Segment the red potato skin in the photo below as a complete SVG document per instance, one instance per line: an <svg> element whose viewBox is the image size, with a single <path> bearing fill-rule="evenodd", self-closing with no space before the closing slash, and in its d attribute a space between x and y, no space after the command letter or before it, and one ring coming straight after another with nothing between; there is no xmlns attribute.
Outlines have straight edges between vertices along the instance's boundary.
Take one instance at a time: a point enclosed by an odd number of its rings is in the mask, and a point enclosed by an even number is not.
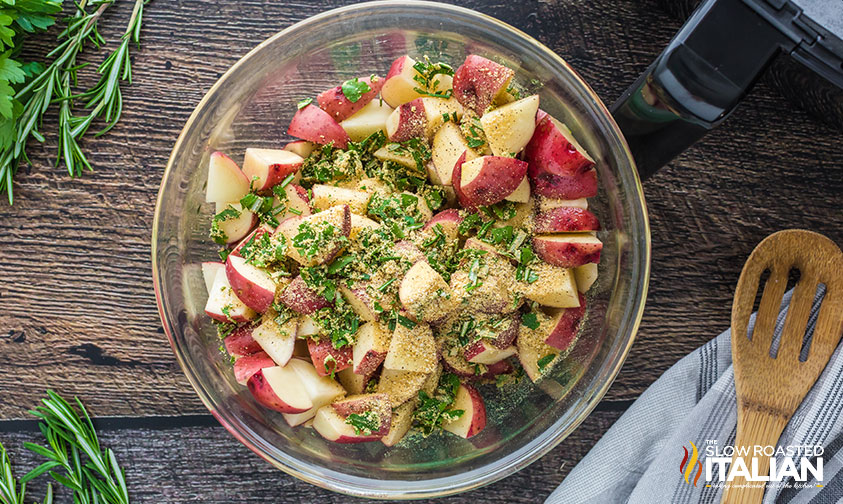
<svg viewBox="0 0 843 504"><path fill-rule="evenodd" d="M274 291L270 291L258 288L252 283L247 281L238 273L233 265L232 261L227 260L225 264L227 278L235 294L246 306L259 313L265 312L271 305L274 300L275 295Z"/></svg>
<svg viewBox="0 0 843 504"><path fill-rule="evenodd" d="M532 188L535 194L549 198L562 199L570 199L589 198L597 195L598 189L596 170L592 169L580 174L573 176L558 176L543 172L533 172L533 166L531 163L529 173Z"/></svg>
<svg viewBox="0 0 843 504"><path fill-rule="evenodd" d="M243 316L237 316L227 317L223 314L219 314L215 313L205 310L205 314L216 321L225 323L230 322L241 323L248 322L251 320Z"/></svg>
<svg viewBox="0 0 843 504"><path fill-rule="evenodd" d="M483 156L484 163L478 176L465 185L459 184L459 191L467 200L471 206L487 206L501 201L511 194L518 186L527 173L528 167L527 163L518 159L500 156ZM461 178L462 165L459 170ZM455 168L454 173L458 172Z"/></svg>
<svg viewBox="0 0 843 504"><path fill-rule="evenodd" d="M370 91L364 93L356 102L352 102L343 94L341 85L327 90L321 93L317 97L317 102L320 108L326 112L337 122L343 121L361 109L370 102L377 97L383 85L384 79L377 76L359 78L359 81L364 82L369 85Z"/></svg>
<svg viewBox="0 0 843 504"><path fill-rule="evenodd" d="M318 310L330 306L330 302L306 285L305 281L301 276L297 276L282 292L280 298L280 302L295 312L307 315L312 314Z"/></svg>
<svg viewBox="0 0 843 504"><path fill-rule="evenodd" d="M371 410L371 402L376 401L386 403L385 411L391 412L391 407L389 401L389 397L385 394L368 394L358 399L353 399L336 401L332 405L336 412L341 416L346 417L351 414L361 414L367 411ZM372 432L371 436L378 437L385 436L389 432L391 425L391 414L381 417L381 424L378 430Z"/></svg>
<svg viewBox="0 0 843 504"><path fill-rule="evenodd" d="M265 379L261 368L250 377L247 382L247 387L258 402L269 409L283 413L301 413L308 410L293 407L283 402L275 393L270 385Z"/></svg>
<svg viewBox="0 0 843 504"><path fill-rule="evenodd" d="M353 362L352 346L349 345L339 349L334 348L330 340L320 340L308 339L307 342L312 362L318 374L322 376L328 376L333 372L335 373L352 366ZM335 358L335 364L329 365L326 370L325 361L329 356Z"/></svg>
<svg viewBox="0 0 843 504"><path fill-rule="evenodd" d="M561 351L565 351L571 346L577 335L586 310L586 300L583 294L579 293L580 307L564 309L559 315L559 319L545 340L546 344Z"/></svg>
<svg viewBox="0 0 843 504"><path fill-rule="evenodd" d="M503 360L491 365L487 365L487 371L481 375L477 375L473 373L468 373L456 368L449 364L447 360L443 359L442 361L443 367L452 373L458 376L472 381L493 378L498 375L512 373L514 368L508 359Z"/></svg>
<svg viewBox="0 0 843 504"><path fill-rule="evenodd" d="M245 355L236 359L233 366L234 374L237 382L241 384L246 385L251 376L266 367L271 367L277 364L264 352L259 352L249 355Z"/></svg>
<svg viewBox="0 0 843 504"><path fill-rule="evenodd" d="M390 135L389 140L395 142L401 142L415 138L424 138L427 121L424 102L420 97L399 106L398 111L399 116L398 129Z"/></svg>
<svg viewBox="0 0 843 504"><path fill-rule="evenodd" d="M436 214L425 224L424 229L428 229L432 228L437 224L441 224L446 235L452 233L456 237L458 225L462 223L463 219L458 210L453 208L441 211ZM453 232L449 230L453 228Z"/></svg>
<svg viewBox="0 0 843 504"><path fill-rule="evenodd" d="M463 384L462 386L466 388L472 399L472 404L476 410L472 418L472 423L467 434L467 439L481 432L486 427L486 413L485 404L481 395L474 387Z"/></svg>
<svg viewBox="0 0 843 504"><path fill-rule="evenodd" d="M224 345L229 354L237 356L244 356L257 353L262 351L260 345L253 339L252 334L253 329L258 325L251 323L240 326L236 329L223 340Z"/></svg>
<svg viewBox="0 0 843 504"><path fill-rule="evenodd" d="M322 145L333 142L334 147L345 149L350 139L344 129L326 112L320 108L311 104L297 111L290 123L287 134Z"/></svg>
<svg viewBox="0 0 843 504"><path fill-rule="evenodd" d="M378 352L370 348L366 353L358 365L353 371L356 374L364 376L368 376L374 373L385 359L387 352Z"/></svg>
<svg viewBox="0 0 843 504"><path fill-rule="evenodd" d="M480 56L472 54L468 56L463 64L455 72L453 78L453 86L454 96L460 104L475 111L478 115L482 115L486 109L492 104L496 96L502 92L514 75L513 70Z"/></svg>
<svg viewBox="0 0 843 504"><path fill-rule="evenodd" d="M404 67L406 60L407 56L405 55L399 57L395 59L391 65L389 70L384 80L388 80L390 78L400 74Z"/></svg>
<svg viewBox="0 0 843 504"><path fill-rule="evenodd" d="M534 217L533 224L533 231L536 233L552 233L585 231L600 231L600 224L598 218L591 212L585 209L574 207L558 207L545 212L539 213Z"/></svg>
<svg viewBox="0 0 843 504"><path fill-rule="evenodd" d="M561 176L573 176L584 172L593 167L593 162L581 154L565 137L546 113L542 111L537 116L543 114L530 141L525 148L525 156L538 172Z"/></svg>
<svg viewBox="0 0 843 504"><path fill-rule="evenodd" d="M540 236L537 236L532 239L532 244L537 256L545 262L552 265L567 268L571 268L590 263L599 263L602 248L602 244L573 243L558 243L545 240Z"/></svg>
<svg viewBox="0 0 843 504"><path fill-rule="evenodd" d="M460 187L462 167L466 159L466 152L463 153L456 162L452 174L452 186L457 197L457 199L460 205L465 208L471 208L472 206L466 194L462 191Z"/></svg>

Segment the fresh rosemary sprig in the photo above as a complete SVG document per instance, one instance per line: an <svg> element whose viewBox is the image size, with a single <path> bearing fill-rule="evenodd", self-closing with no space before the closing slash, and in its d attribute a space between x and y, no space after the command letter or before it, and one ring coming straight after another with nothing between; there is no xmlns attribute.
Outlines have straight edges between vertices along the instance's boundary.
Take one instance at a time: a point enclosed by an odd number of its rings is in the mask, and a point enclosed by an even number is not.
<svg viewBox="0 0 843 504"><path fill-rule="evenodd" d="M58 36L59 44L47 56L51 61L42 72L30 80L15 94L14 99L22 105L20 114L15 118L13 139L0 146L0 194L7 192L10 205L14 203L12 180L21 162L29 162L26 152L27 141L32 137L42 143L45 139L39 130L43 117L52 104L59 104L59 126L56 165L64 161L71 177L80 176L85 169L93 169L78 143L96 118L102 118L107 124L96 136L103 134L112 128L120 118L123 105L121 83L131 83L132 78L129 46L132 41L138 45L144 4L150 0L136 0L131 18L116 50L109 55L97 69L100 79L95 86L80 93L73 92L77 82L77 71L87 66L77 63L77 56L90 44L99 49L106 42L98 30L98 21L115 0L80 0L76 5L75 14L65 20L66 26ZM78 99L85 100L84 108L86 113L78 116L74 114L74 102Z"/></svg>
<svg viewBox="0 0 843 504"><path fill-rule="evenodd" d="M76 402L79 412L69 403L53 391L47 391L48 397L31 413L40 419L39 427L47 442L47 447L31 443L24 443L25 448L47 459L46 461L22 477L18 489L4 448L0 444L0 504L23 504L26 484L33 479L47 473L56 481L73 491L73 502L77 504L130 504L124 473L111 449L101 447L90 417L78 397ZM52 504L52 488L48 485L44 504Z"/></svg>

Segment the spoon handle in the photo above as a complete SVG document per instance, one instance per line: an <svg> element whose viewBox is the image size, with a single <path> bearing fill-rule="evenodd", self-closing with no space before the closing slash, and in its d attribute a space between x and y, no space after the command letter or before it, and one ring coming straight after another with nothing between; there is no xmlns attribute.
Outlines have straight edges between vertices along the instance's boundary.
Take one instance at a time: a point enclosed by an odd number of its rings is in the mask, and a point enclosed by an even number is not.
<svg viewBox="0 0 843 504"><path fill-rule="evenodd" d="M790 415L785 412L778 412L773 408L760 404L748 404L742 401L738 406L737 426L735 446L736 450L730 466L730 471L734 466L736 457L741 453L745 453L743 460L747 469L760 475L767 475L769 471L769 458L762 453L755 454L756 447L762 450L767 446L775 446L788 422ZM725 488L721 502L725 504L756 504L761 503L764 495L766 482L750 482L740 475L732 481L726 483L730 486ZM752 456L756 457L758 468L756 472L752 470Z"/></svg>

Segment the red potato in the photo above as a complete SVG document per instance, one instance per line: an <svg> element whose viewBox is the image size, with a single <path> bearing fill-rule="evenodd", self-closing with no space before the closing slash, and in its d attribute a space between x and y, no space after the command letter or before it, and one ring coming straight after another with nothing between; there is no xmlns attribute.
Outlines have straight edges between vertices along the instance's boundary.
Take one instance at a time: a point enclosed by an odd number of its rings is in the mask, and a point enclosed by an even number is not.
<svg viewBox="0 0 843 504"><path fill-rule="evenodd" d="M572 270L564 267L558 267L544 262L540 262L531 266L531 270L537 275L537 280L529 284L520 284L527 286L522 290L525 298L545 306L556 308L567 308L579 306L577 291Z"/></svg>
<svg viewBox="0 0 843 504"><path fill-rule="evenodd" d="M297 332L297 338L303 342L306 349L306 342L301 338L305 338L318 335L319 333L319 327L313 318L309 316L304 315L299 317ZM309 358L309 351L305 351L303 355Z"/></svg>
<svg viewBox="0 0 843 504"><path fill-rule="evenodd" d="M545 115L535 128L535 132L526 147L525 154L535 171L557 176L573 176L583 173L594 166L594 161L576 140L567 127L553 118L549 115Z"/></svg>
<svg viewBox="0 0 843 504"><path fill-rule="evenodd" d="M284 181L289 174L297 174L293 181L300 179L299 171L303 162L303 158L297 154L287 150L279 149L247 148L244 155L243 172L249 179L254 189L259 192L265 192Z"/></svg>
<svg viewBox="0 0 843 504"><path fill-rule="evenodd" d="M253 324L244 324L237 328L224 338L223 343L227 352L233 356L243 356L253 354L261 351L261 346L252 338L252 333L256 326Z"/></svg>
<svg viewBox="0 0 843 504"><path fill-rule="evenodd" d="M364 392L369 381L373 377L370 375L361 375L354 373L352 368L347 368L337 373L337 378L348 394L361 394Z"/></svg>
<svg viewBox="0 0 843 504"><path fill-rule="evenodd" d="M381 442L387 447L391 447L397 444L405 436L412 426L413 416L416 406L415 401L409 401L393 409L389 432L381 438Z"/></svg>
<svg viewBox="0 0 843 504"><path fill-rule="evenodd" d="M372 412L380 419L379 428L371 433L374 435L382 436L389 432L392 413L392 407L389 397L385 394L371 394L365 394L353 395L333 402L331 405L338 414L345 418L352 414L362 415L368 412Z"/></svg>
<svg viewBox="0 0 843 504"><path fill-rule="evenodd" d="M343 242L340 237L349 237L351 226L351 213L348 205L339 205L309 216L303 216L290 218L280 223L276 231L281 233L290 245L287 250L287 255L303 266L310 267L331 262L343 249ZM306 257L293 245L295 237L305 228L318 229L329 225L333 227L336 239L324 245L315 255Z"/></svg>
<svg viewBox="0 0 843 504"><path fill-rule="evenodd" d="M425 97L415 99L396 108L387 119L385 126L387 135L391 142L402 142L414 138L429 139L436 130L445 123L445 116L449 117L451 122L455 114L458 121L463 115L463 108L456 100L441 98Z"/></svg>
<svg viewBox="0 0 843 504"><path fill-rule="evenodd" d="M341 122L340 124L349 136L352 141L359 142L364 140L371 135L380 131L386 132L386 120L394 110L387 104L379 100L374 100L354 114Z"/></svg>
<svg viewBox="0 0 843 504"><path fill-rule="evenodd" d="M495 246L485 242L475 237L471 237L466 240L464 244L463 249L468 249L481 250L486 252L500 255L498 251Z"/></svg>
<svg viewBox="0 0 843 504"><path fill-rule="evenodd" d="M596 237L589 234L556 234L552 235L535 236L532 241L536 255L545 262L552 265L567 268L571 268L590 263L599 263L603 243Z"/></svg>
<svg viewBox="0 0 843 504"><path fill-rule="evenodd" d="M331 207L338 205L348 205L352 214L366 214L370 198L370 194L364 191L360 191L346 188L320 184L314 184L311 189L313 197L313 207L319 210L326 210Z"/></svg>
<svg viewBox="0 0 843 504"><path fill-rule="evenodd" d="M436 170L436 178L441 182L440 185L450 186L452 183L453 172L456 162L465 151L470 149L467 141L463 135L458 124L454 122L450 121L442 125L436 132L433 137L431 145L431 160Z"/></svg>
<svg viewBox="0 0 843 504"><path fill-rule="evenodd" d="M531 191L529 179L526 175L521 181L516 189L510 195L505 198L505 200L510 201L517 203L526 203L530 202Z"/></svg>
<svg viewBox="0 0 843 504"><path fill-rule="evenodd" d="M311 362L298 358L290 360L287 366L294 370L300 379L307 394L313 404L312 408L302 413L294 414L283 414L284 418L290 426L296 426L304 423L313 418L319 408L328 405L336 399L345 396L345 391L340 384L328 377L319 375Z"/></svg>
<svg viewBox="0 0 843 504"><path fill-rule="evenodd" d="M469 55L463 64L455 72L453 79L453 95L464 107L473 109L478 115L482 116L486 109L506 90L514 75L514 70L477 55Z"/></svg>
<svg viewBox="0 0 843 504"><path fill-rule="evenodd" d="M486 113L480 119L480 123L486 136L486 140L493 154L497 156L513 156L521 152L532 139L536 125L536 116L539 104L539 95L533 95L526 98L504 105Z"/></svg>
<svg viewBox="0 0 843 504"><path fill-rule="evenodd" d="M245 355L237 358L234 363L233 368L234 375L237 382L242 385L246 386L250 377L262 369L265 368L276 366L275 362L264 352L259 352L249 355Z"/></svg>
<svg viewBox="0 0 843 504"><path fill-rule="evenodd" d="M263 225L256 228L249 234L242 239L235 247L231 252L230 255L241 256L240 252L247 243L251 242L256 241L262 238L263 234L268 233L271 235L273 231L272 228L266 225Z"/></svg>
<svg viewBox="0 0 843 504"><path fill-rule="evenodd" d="M384 80L374 74L373 76L359 78L359 82L364 82L368 85L370 90L362 94L358 100L353 102L346 97L342 90L342 86L337 86L320 93L317 97L317 102L320 108L329 114L335 121L339 122L344 120L353 115L375 99L383 86Z"/></svg>
<svg viewBox="0 0 843 504"><path fill-rule="evenodd" d="M344 298L349 304L354 312L364 321L369 322L379 319L379 314L375 311L374 306L375 301L367 289L367 283L358 283L349 288L344 282L340 284L339 289Z"/></svg>
<svg viewBox="0 0 843 504"><path fill-rule="evenodd" d="M411 329L401 324L397 324L392 336L388 352L383 364L385 369L401 371L410 371L424 373L430 373L436 368L437 356L436 344L431 330L428 324L420 323Z"/></svg>
<svg viewBox="0 0 843 504"><path fill-rule="evenodd" d="M306 315L310 315L320 309L331 306L330 302L324 297L309 287L301 276L296 276L282 292L280 296L280 302L295 312Z"/></svg>
<svg viewBox="0 0 843 504"><path fill-rule="evenodd" d="M586 309L586 298L581 294L579 294L579 307L563 309L552 319L552 328L545 340L546 344L563 352L569 349L577 337Z"/></svg>
<svg viewBox="0 0 843 504"><path fill-rule="evenodd" d="M382 161L391 161L408 168L412 170L417 170L418 168L415 158L405 149L401 149L399 145L395 144L388 144L373 153L374 157Z"/></svg>
<svg viewBox="0 0 843 504"><path fill-rule="evenodd" d="M433 229L437 224L441 226L442 233L450 239L454 240L458 238L459 234L458 229L463 220L463 218L457 209L447 209L437 213L425 224L424 229Z"/></svg>
<svg viewBox="0 0 843 504"><path fill-rule="evenodd" d="M334 348L332 342L328 339L319 339L321 340L308 339L307 343L311 359L317 373L323 376L327 376L352 366L352 346L346 346L339 349Z"/></svg>
<svg viewBox="0 0 843 504"><path fill-rule="evenodd" d="M557 176L544 172L539 172L533 173L533 165L531 163L529 173L534 192L538 195L553 198L573 200L581 198L588 198L596 196L598 191L598 186L596 170L592 169L580 174L572 176Z"/></svg>
<svg viewBox="0 0 843 504"><path fill-rule="evenodd" d="M452 408L454 410L462 410L463 414L456 419L449 422L443 423L443 429L456 435L466 439L474 436L481 432L486 426L486 411L484 401L478 391L469 385L461 384L456 394Z"/></svg>
<svg viewBox="0 0 843 504"><path fill-rule="evenodd" d="M433 269L425 260L418 260L406 273L399 286L399 299L402 305L413 320L434 323L447 317L455 308L451 294L450 287L438 272Z"/></svg>
<svg viewBox="0 0 843 504"><path fill-rule="evenodd" d="M520 318L517 314L505 318L497 327L488 327L483 329L483 334L484 340L499 349L505 349L511 346L517 337L518 333L518 328L521 323Z"/></svg>
<svg viewBox="0 0 843 504"><path fill-rule="evenodd" d="M313 421L313 428L324 438L330 441L341 443L357 443L375 441L380 439L383 435L371 433L367 435L362 432L357 433L352 425L346 423L346 419L338 414L329 404L318 409Z"/></svg>
<svg viewBox="0 0 843 504"><path fill-rule="evenodd" d="M285 205L286 209L283 213L276 215L276 219L280 222L293 217L306 217L312 215L312 206L306 189L299 185L291 183L284 188L284 196L283 200L277 195L274 196L273 207L277 207L281 205Z"/></svg>
<svg viewBox="0 0 843 504"><path fill-rule="evenodd" d="M208 177L206 189L206 203L222 203L238 201L250 191L249 179L232 159L220 152L213 152L209 160Z"/></svg>
<svg viewBox="0 0 843 504"><path fill-rule="evenodd" d="M538 234L549 233L578 232L576 231L596 231L600 230L600 224L598 219L594 214L587 210L581 208L571 207L558 207L551 210L537 214L533 220L533 232Z"/></svg>
<svg viewBox="0 0 843 504"><path fill-rule="evenodd" d="M417 63L414 59L408 56L403 56L396 59L392 64L381 89L381 95L384 101L389 105L394 108L411 101L424 95L415 90L420 87L418 82L414 78L419 75L413 67ZM451 88L452 84L451 76L439 75L434 79L438 81L438 86L428 91L437 91L444 92Z"/></svg>
<svg viewBox="0 0 843 504"><path fill-rule="evenodd" d="M477 159L463 163L460 169L459 194L466 199L460 199L461 205L470 207L490 205L501 201L514 192L527 172L527 163L514 158L495 156L484 156Z"/></svg>
<svg viewBox="0 0 843 504"><path fill-rule="evenodd" d="M442 351L442 360L444 369L464 379L472 380L489 379L501 374L507 374L513 372L513 367L508 360L502 360L490 365L482 365L478 363L471 363L466 360L461 350L457 348L450 351ZM481 366L485 366L485 372Z"/></svg>
<svg viewBox="0 0 843 504"><path fill-rule="evenodd" d="M426 260L426 257L422 251L413 243L403 239L402 241L396 242L394 246L394 252L405 260L413 264L417 263L417 262Z"/></svg>
<svg viewBox="0 0 843 504"><path fill-rule="evenodd" d="M376 229L381 225L373 220L363 216L353 213L351 215L351 228L349 237L352 241L356 239L361 231L365 229Z"/></svg>
<svg viewBox="0 0 843 504"><path fill-rule="evenodd" d="M464 356L468 362L489 365L494 364L510 357L516 354L516 349L514 345L510 345L509 347L502 349L485 340L482 339L468 345L464 350Z"/></svg>
<svg viewBox="0 0 843 504"><path fill-rule="evenodd" d="M425 384L430 374L422 372L393 370L389 369L382 369L376 392L385 394L389 396L391 404L396 407L418 396L418 392Z"/></svg>
<svg viewBox="0 0 843 504"><path fill-rule="evenodd" d="M375 372L384 360L389 349L390 336L384 327L375 322L367 322L360 327L357 333L357 339L353 347L352 355L353 365L353 371L355 374L367 376Z"/></svg>
<svg viewBox="0 0 843 504"><path fill-rule="evenodd" d="M218 214L228 208L232 208L240 213L236 218L229 218L218 222L218 226L220 230L225 236L227 245L236 243L244 238L258 224L258 217L254 213L247 209L243 209L239 202L233 202L229 203L216 203L216 213Z"/></svg>
<svg viewBox="0 0 843 504"><path fill-rule="evenodd" d="M570 207L579 208L587 210L588 208L588 200L585 198L581 198L569 200L563 199L540 197L537 201L537 212L546 212L559 207Z"/></svg>
<svg viewBox="0 0 843 504"><path fill-rule="evenodd" d="M210 293L214 281L220 269L224 269L224 264L220 262L203 262L201 265L203 276L207 292Z"/></svg>
<svg viewBox="0 0 843 504"><path fill-rule="evenodd" d="M312 142L307 141L303 140L299 140L290 142L285 145L284 150L294 153L303 158L308 158L318 146L318 145Z"/></svg>
<svg viewBox="0 0 843 504"><path fill-rule="evenodd" d="M213 319L222 322L234 322L238 323L247 322L257 317L256 312L243 303L235 294L228 280L225 268L221 268L218 272L211 289L208 300L205 307L205 313Z"/></svg>
<svg viewBox="0 0 843 504"><path fill-rule="evenodd" d="M250 264L242 256L229 255L226 261L226 273L230 285L237 297L250 308L258 312L264 312L270 307L274 299L277 286L268 273Z"/></svg>
<svg viewBox="0 0 843 504"><path fill-rule="evenodd" d="M260 346L274 361L278 366L285 366L292 359L295 347L297 328L297 319L293 318L279 325L275 320L273 311L273 316L263 317L261 323L252 332L252 337Z"/></svg>
<svg viewBox="0 0 843 504"><path fill-rule="evenodd" d="M588 263L574 268L574 274L578 291L583 293L588 291L598 278L598 265L595 263Z"/></svg>
<svg viewBox="0 0 843 504"><path fill-rule="evenodd" d="M553 329L553 321L545 315L539 314L538 318L540 323L536 329L531 329L525 325L521 325L516 343L519 361L527 376L534 382L538 381L541 377L549 372L557 360L556 358L559 354L558 350L548 345L544 341ZM553 355L551 362L543 362L544 366L540 367L539 362Z"/></svg>
<svg viewBox="0 0 843 504"><path fill-rule="evenodd" d="M286 132L290 135L322 145L328 144L332 142L334 147L346 149L349 139L348 135L344 130L328 113L313 105L307 105L296 112Z"/></svg>
<svg viewBox="0 0 843 504"><path fill-rule="evenodd" d="M314 406L307 394L300 379L293 370L287 367L274 366L272 367L264 368L253 374L248 380L247 385L252 394L263 406L282 413L303 413Z"/></svg>

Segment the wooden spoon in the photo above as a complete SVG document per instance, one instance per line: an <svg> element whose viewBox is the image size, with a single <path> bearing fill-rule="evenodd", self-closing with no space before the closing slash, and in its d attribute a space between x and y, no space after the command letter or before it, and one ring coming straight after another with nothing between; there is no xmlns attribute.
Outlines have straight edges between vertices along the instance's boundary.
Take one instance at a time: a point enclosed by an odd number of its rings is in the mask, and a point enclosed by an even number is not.
<svg viewBox="0 0 843 504"><path fill-rule="evenodd" d="M736 447L775 446L789 420L827 364L843 334L843 254L834 242L822 235L804 230L785 230L769 236L755 248L744 267L736 289L732 310L732 352L738 405ZM800 276L791 300L776 356L772 358L770 350L778 315L790 272L794 268L799 270ZM799 358L813 302L819 282L825 284L826 292L822 302L806 360L802 363ZM764 493L763 482L752 482L759 488L725 488L723 496L723 503L761 503ZM751 340L747 337L747 329L762 274L766 269L771 273L764 288ZM758 475L767 475L769 470L769 459L763 455L758 458ZM731 485L745 484L742 478L735 478ZM744 460L751 469L751 455Z"/></svg>

